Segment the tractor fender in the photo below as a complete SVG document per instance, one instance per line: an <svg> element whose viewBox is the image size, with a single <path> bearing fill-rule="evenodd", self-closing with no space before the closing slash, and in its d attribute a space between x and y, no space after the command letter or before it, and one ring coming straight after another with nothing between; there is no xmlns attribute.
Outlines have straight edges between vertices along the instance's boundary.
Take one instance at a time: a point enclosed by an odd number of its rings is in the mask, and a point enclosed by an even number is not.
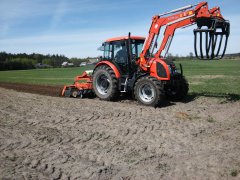
<svg viewBox="0 0 240 180"><path fill-rule="evenodd" d="M97 63L94 69L95 70L98 66L105 65L109 66L114 72L117 78L119 79L121 76L121 75L117 67L112 63L108 61L102 61L98 63Z"/></svg>
<svg viewBox="0 0 240 180"><path fill-rule="evenodd" d="M142 74L141 74L137 76L135 76L134 80L129 84L132 89L133 89L135 85L138 80L139 79L145 76L148 76L150 74L148 73L144 73Z"/></svg>

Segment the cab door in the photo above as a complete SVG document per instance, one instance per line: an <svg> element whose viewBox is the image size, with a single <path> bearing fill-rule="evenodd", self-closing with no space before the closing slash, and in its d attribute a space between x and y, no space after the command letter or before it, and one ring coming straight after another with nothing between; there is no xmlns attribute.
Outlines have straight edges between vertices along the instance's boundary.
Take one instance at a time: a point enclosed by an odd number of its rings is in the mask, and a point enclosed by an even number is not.
<svg viewBox="0 0 240 180"><path fill-rule="evenodd" d="M123 75L127 75L129 72L128 56L127 45L125 40L121 40L123 41L116 41L112 42L113 51L112 60L113 58L113 63L116 64L116 65L120 70L122 74Z"/></svg>

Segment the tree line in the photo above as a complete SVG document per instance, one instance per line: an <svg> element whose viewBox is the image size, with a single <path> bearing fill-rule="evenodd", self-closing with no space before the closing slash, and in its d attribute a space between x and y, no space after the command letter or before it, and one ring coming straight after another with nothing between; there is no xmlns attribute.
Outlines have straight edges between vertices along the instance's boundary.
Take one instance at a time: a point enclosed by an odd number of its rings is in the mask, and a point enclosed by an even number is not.
<svg viewBox="0 0 240 180"><path fill-rule="evenodd" d="M51 55L50 54L46 55L38 54L34 53L30 54L23 53L15 54L3 52L0 52L0 70L19 70L32 69L36 68L37 63L38 64L41 64L48 65L44 67L53 67L53 68L57 67L61 67L62 63L66 61L69 62L73 63L76 67L77 66L82 62L88 61L86 60L89 58L82 58L84 59L78 58L70 58L70 59L63 55L57 55L59 54L53 55L55 54Z"/></svg>
<svg viewBox="0 0 240 180"><path fill-rule="evenodd" d="M36 65L39 64L48 65L46 66L41 66L44 67L53 67L53 68L57 67L61 67L62 63L67 61L67 62L75 64L73 65L78 67L80 63L84 62L88 62L88 60L92 58L89 57L85 58L69 58L63 55L53 54L54 55L47 54L49 55L35 54L37 53L28 54L24 53L14 54L4 52L0 52L0 70L16 70L33 69L37 67ZM188 56L184 56L172 55L170 52L167 57L168 58L174 60L190 59L195 59L195 57L191 51ZM225 59L231 59L240 58L240 53L235 53L233 54L227 54L225 55Z"/></svg>

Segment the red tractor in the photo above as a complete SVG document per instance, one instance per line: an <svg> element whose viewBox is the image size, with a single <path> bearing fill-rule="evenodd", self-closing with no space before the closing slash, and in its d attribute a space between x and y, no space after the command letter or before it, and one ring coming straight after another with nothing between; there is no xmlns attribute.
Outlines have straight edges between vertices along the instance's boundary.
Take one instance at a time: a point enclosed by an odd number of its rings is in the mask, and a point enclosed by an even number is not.
<svg viewBox="0 0 240 180"><path fill-rule="evenodd" d="M153 17L148 37L147 38L128 35L128 36L113 38L106 40L99 49L103 51L103 56L98 64L95 66L88 90L93 90L97 97L103 100L115 100L119 97L121 93L129 93L134 94L135 98L142 104L152 106L157 106L163 102L165 97L172 100L181 100L188 94L188 84L182 72L182 67L178 70L173 62L165 58L166 56L176 29L185 27L196 24L198 28L194 30L195 37L194 42L195 56L200 59L219 59L223 57L226 50L230 28L229 22L224 19L220 12L219 6L209 10L207 2L202 2L193 6L191 5L162 14ZM159 33L162 27L165 27L162 40L158 42ZM79 94L83 94L83 88L78 88ZM64 95L65 91L61 93Z"/></svg>

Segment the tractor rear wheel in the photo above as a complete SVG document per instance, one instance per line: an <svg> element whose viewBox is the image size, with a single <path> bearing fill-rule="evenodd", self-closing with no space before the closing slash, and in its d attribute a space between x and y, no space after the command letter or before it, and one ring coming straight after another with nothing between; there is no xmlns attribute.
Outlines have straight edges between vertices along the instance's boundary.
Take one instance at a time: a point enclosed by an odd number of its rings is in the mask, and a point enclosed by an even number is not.
<svg viewBox="0 0 240 180"><path fill-rule="evenodd" d="M182 99L186 97L187 94L189 89L189 85L186 79L184 78L186 77L182 77L182 79L177 82L178 83L174 86L166 86L165 92L166 90L166 96L169 100L176 101L182 100Z"/></svg>
<svg viewBox="0 0 240 180"><path fill-rule="evenodd" d="M134 94L136 99L141 103L148 106L153 106L155 107L162 104L164 101L164 94L162 86L161 81L159 81L155 78L150 76L146 76L144 77L143 77L138 80L137 81L134 88Z"/></svg>
<svg viewBox="0 0 240 180"><path fill-rule="evenodd" d="M105 65L101 65L94 70L93 77L93 89L95 93L100 99L105 100L115 100L119 95L118 85L118 81L114 72L111 68Z"/></svg>

